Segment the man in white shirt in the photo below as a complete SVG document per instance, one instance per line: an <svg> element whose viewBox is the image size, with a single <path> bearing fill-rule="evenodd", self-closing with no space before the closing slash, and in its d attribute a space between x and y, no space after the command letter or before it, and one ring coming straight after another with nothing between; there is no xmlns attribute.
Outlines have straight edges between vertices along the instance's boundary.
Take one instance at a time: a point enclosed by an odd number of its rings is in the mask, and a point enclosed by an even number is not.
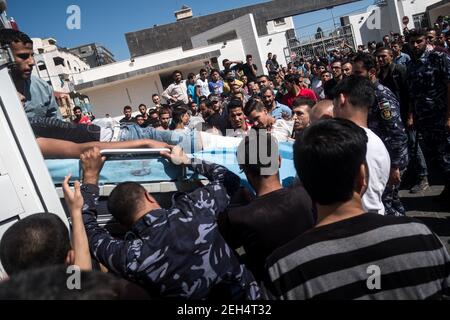
<svg viewBox="0 0 450 320"><path fill-rule="evenodd" d="M353 75L340 81L335 89L334 110L335 117L350 120L364 129L368 137L367 156L366 158L369 172L369 181L367 190L362 199L363 207L366 212L376 212L382 215L386 214L382 200L382 196L388 182L391 168L391 162L389 154L384 144L378 136L368 128L368 113L369 109L373 104L376 98L374 88L370 81L362 77Z"/></svg>
<svg viewBox="0 0 450 320"><path fill-rule="evenodd" d="M172 84L163 92L162 97L164 98L171 104L178 103L176 102L181 101L185 104L189 104L189 101L186 82L187 81L183 80L183 76L181 72L176 70L173 74L174 83Z"/></svg>
<svg viewBox="0 0 450 320"><path fill-rule="evenodd" d="M200 72L200 78L197 80L196 85L200 87L200 90L201 96L208 97L209 97L211 93L209 87L208 73L206 69L201 69Z"/></svg>
<svg viewBox="0 0 450 320"><path fill-rule="evenodd" d="M285 142L289 140L293 133L294 121L287 121L283 119L276 120L270 113L263 101L259 99L253 98L246 104L244 112L248 119L255 129L262 130L266 130L274 137L280 142Z"/></svg>

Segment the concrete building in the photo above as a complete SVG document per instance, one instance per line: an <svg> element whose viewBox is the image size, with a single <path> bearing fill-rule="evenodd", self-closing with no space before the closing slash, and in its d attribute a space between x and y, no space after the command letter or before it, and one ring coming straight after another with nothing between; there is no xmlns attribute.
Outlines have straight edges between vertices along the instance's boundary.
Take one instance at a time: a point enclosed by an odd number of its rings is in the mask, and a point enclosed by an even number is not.
<svg viewBox="0 0 450 320"><path fill-rule="evenodd" d="M58 47L56 39L50 38L45 39L35 38L33 39L36 66L33 72L39 77L51 85L55 93L56 98L62 114L64 118L68 118L72 116L72 109L78 104L72 99L75 97L73 79L75 75L90 69L90 66L83 61L77 56L64 49Z"/></svg>
<svg viewBox="0 0 450 320"><path fill-rule="evenodd" d="M126 34L131 59L86 71L74 77L76 90L88 95L95 108L94 112L99 117L109 114L113 116L120 115L125 105L131 105L137 107L140 103L151 104L151 96L155 93L162 93L171 82L171 73L178 68L186 75L190 72L197 74L207 63L216 68L222 68L221 61L225 59L245 61L246 54L252 54L259 73L266 73L265 64L269 51L277 55L280 64L286 65L285 52L288 47L288 39L295 33L292 16L333 6L353 2L353 0L310 0L306 1L284 0L276 0L260 4L226 11L196 18L187 6L175 13L178 22Z"/></svg>
<svg viewBox="0 0 450 320"><path fill-rule="evenodd" d="M98 67L116 62L112 53L107 49L104 46L94 43L89 44L73 48L70 48L67 50L79 57L88 64L92 68Z"/></svg>
<svg viewBox="0 0 450 320"><path fill-rule="evenodd" d="M430 25L430 26L437 21L438 17L441 16L445 17L450 15L450 0L443 0L427 7L427 18Z"/></svg>
<svg viewBox="0 0 450 320"><path fill-rule="evenodd" d="M365 12L359 13L354 15L343 17L341 21L343 25L352 25L356 44L359 45L366 44L370 41L381 41L384 35L388 35L391 32L402 34L405 27L409 29L420 28L425 27L429 25L426 12L428 7L440 1L441 0L377 0L375 5L371 7ZM405 25L403 22L404 19L409 22Z"/></svg>

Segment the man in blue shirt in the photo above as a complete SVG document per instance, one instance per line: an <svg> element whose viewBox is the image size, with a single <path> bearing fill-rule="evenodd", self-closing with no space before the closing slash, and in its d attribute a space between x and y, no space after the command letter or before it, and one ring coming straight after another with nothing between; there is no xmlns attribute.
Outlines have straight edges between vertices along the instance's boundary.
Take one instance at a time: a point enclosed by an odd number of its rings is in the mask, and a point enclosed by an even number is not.
<svg viewBox="0 0 450 320"><path fill-rule="evenodd" d="M287 106L280 103L275 100L275 96L274 91L271 87L266 87L262 89L261 95L265 105L267 109L271 115L273 117L277 120L288 118L290 119L292 116L292 110Z"/></svg>
<svg viewBox="0 0 450 320"><path fill-rule="evenodd" d="M402 44L399 42L394 42L392 45L392 49L394 56L394 60L393 62L398 65L402 65L407 66L411 60L411 57L407 54L402 52Z"/></svg>
<svg viewBox="0 0 450 320"><path fill-rule="evenodd" d="M26 98L24 108L27 115L28 119L37 118L61 118L61 114L51 87L44 81L38 77L32 76L32 72L35 65L33 47L33 42L27 35L19 31L8 29L2 29L0 32L0 46L9 46L14 56L15 63L11 71L11 75L17 90L21 94Z"/></svg>

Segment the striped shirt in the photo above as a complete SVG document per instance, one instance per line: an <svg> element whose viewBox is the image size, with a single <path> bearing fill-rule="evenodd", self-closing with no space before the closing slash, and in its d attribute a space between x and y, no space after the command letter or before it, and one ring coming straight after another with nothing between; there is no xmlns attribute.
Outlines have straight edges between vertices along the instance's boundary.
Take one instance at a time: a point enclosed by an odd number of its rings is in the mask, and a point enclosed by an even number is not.
<svg viewBox="0 0 450 320"><path fill-rule="evenodd" d="M286 300L320 299L333 300L359 299L364 300L409 300L439 298L450 293L450 256L438 238L421 222L405 217L387 217L369 213L311 230L274 252L267 262L267 268L270 279L267 287L277 299Z"/></svg>

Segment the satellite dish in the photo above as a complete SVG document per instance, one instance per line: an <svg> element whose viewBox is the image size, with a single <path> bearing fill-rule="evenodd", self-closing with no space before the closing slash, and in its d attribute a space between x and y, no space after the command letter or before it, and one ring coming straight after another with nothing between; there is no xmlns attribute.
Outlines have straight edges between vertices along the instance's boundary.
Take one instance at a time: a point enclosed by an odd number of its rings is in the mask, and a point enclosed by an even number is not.
<svg viewBox="0 0 450 320"><path fill-rule="evenodd" d="M6 12L7 6L6 0L0 0L0 14L4 12L5 10Z"/></svg>

